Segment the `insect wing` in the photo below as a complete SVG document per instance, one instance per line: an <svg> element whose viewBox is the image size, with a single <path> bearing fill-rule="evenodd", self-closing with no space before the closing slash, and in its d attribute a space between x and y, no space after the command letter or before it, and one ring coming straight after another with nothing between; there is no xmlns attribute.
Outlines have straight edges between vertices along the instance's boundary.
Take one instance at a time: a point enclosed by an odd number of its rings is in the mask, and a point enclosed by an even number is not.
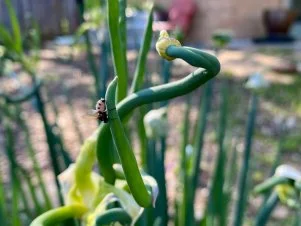
<svg viewBox="0 0 301 226"><path fill-rule="evenodd" d="M95 110L92 109L90 110L84 115L85 117L97 119L98 117L98 112Z"/></svg>

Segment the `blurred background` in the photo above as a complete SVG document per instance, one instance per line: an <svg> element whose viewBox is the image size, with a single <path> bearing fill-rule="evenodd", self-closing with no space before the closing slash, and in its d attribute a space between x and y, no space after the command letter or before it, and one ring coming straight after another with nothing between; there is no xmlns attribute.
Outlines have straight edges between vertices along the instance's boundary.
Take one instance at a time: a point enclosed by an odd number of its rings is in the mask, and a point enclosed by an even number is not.
<svg viewBox="0 0 301 226"><path fill-rule="evenodd" d="M180 145L184 133L182 129L188 100L189 117L188 140L185 146L189 156L189 144L194 144L201 116L205 114L205 133L202 138L202 156L195 201L195 216L197 220L203 217L209 198L219 150L220 115L225 113L227 122L224 141L225 150L224 169L228 172L231 202L226 225L231 225L235 218L236 201L240 199L239 174L246 164L245 157L246 142L250 138L252 145L248 161L248 190L249 196L243 225L254 225L266 197L252 194L254 187L273 175L277 166L287 164L295 168L300 175L301 141L301 0L246 0L156 0L154 4L153 34L145 68L144 88L180 79L196 69L185 62L177 59L171 63L160 59L155 49L155 43L161 30L167 30L173 37L177 37L183 45L202 49L216 55L221 63L221 72L214 80L207 98L203 87L195 91L188 97L178 97L168 103L167 115L169 130L164 136L166 142L164 161L169 225L176 225L177 213L176 204L179 191L178 178L180 174L179 164L181 160ZM57 191L58 183L55 178L78 156L83 141L99 126L97 121L86 116L90 109L94 108L96 100L104 96L108 82L113 78L114 72L105 5L107 1L60 0L0 0L0 162L1 182L0 191L1 213L6 220L7 225L28 225L33 218L44 211L63 202ZM150 1L128 0L126 9L127 27L127 47L128 85L132 82L140 51L143 46L144 34L148 22ZM297 209L282 203L276 206L267 225L300 225L299 200L298 194L294 200L298 205ZM140 149L140 137L134 119L128 123L128 135L133 145L138 162L141 162ZM246 88L245 83L253 74L262 76L269 86L258 93ZM258 98L257 114L251 139L248 135L247 123L250 119L249 106L254 95ZM217 45L213 36L219 32L229 37L225 44ZM205 100L209 103L208 111L202 111ZM18 215L22 224L11 220ZM227 100L226 111L222 106L225 96ZM148 110L162 106L153 104ZM85 5L85 11L81 11L81 5ZM17 22L21 32L16 30Z"/></svg>

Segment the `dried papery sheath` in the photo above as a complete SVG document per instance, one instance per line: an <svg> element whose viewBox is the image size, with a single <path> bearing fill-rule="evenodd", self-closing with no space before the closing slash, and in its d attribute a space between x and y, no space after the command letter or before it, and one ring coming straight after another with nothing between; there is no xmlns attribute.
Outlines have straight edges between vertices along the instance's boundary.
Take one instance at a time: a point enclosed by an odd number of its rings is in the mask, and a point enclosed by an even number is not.
<svg viewBox="0 0 301 226"><path fill-rule="evenodd" d="M156 138L164 137L167 135L168 131L168 122L166 114L167 114L167 108L162 108L158 109L152 110L147 113L144 118L144 123L146 131L146 133L148 137L153 139Z"/></svg>
<svg viewBox="0 0 301 226"><path fill-rule="evenodd" d="M167 48L171 46L181 46L181 43L177 40L173 38L170 38L168 34L165 30L164 30L160 32L160 35L158 40L156 44L156 49L160 56L167 60L171 61L171 60L175 59L175 58L168 55L166 53Z"/></svg>
<svg viewBox="0 0 301 226"><path fill-rule="evenodd" d="M246 88L251 90L255 92L260 92L269 87L269 83L264 77L261 73L254 73L256 74L252 74L245 85Z"/></svg>
<svg viewBox="0 0 301 226"><path fill-rule="evenodd" d="M289 165L284 164L277 167L275 172L275 176L284 177L288 178L289 179L296 181L301 179L301 172L293 167Z"/></svg>

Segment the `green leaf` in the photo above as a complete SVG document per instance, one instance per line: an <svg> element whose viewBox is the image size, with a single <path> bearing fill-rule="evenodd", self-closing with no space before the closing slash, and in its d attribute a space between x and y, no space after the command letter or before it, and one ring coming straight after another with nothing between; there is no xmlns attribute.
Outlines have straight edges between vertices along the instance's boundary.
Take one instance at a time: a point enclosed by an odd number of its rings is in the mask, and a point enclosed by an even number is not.
<svg viewBox="0 0 301 226"><path fill-rule="evenodd" d="M127 93L127 72L126 74L127 69L125 55L127 55L122 52L122 47L120 34L119 15L119 4L118 0L110 0L107 4L107 10L109 29L112 51L114 65L114 69L115 73L118 77L119 81L118 86L118 98L117 96L118 101L119 101L126 97Z"/></svg>
<svg viewBox="0 0 301 226"><path fill-rule="evenodd" d="M8 51L14 51L14 42L12 37L8 30L2 25L0 23L0 40L5 47Z"/></svg>
<svg viewBox="0 0 301 226"><path fill-rule="evenodd" d="M14 40L15 49L17 53L21 53L23 49L22 46L22 38L21 34L20 27L16 13L12 5L10 0L5 0L5 3L7 7L9 13L11 25L12 27L13 36Z"/></svg>

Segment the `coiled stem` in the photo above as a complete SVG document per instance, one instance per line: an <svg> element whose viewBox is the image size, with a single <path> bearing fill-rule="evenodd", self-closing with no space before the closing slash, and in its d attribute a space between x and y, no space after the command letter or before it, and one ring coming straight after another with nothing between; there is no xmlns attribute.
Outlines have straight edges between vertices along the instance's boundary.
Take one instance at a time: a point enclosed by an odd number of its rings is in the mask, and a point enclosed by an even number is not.
<svg viewBox="0 0 301 226"><path fill-rule="evenodd" d="M196 49L188 47L179 47L171 45L166 49L166 53L171 56L182 59L188 63L200 68L183 78L177 81L144 89L130 95L121 101L116 107L116 109L121 120L123 120L127 114L131 112L138 107L147 104L168 100L189 93L204 84L218 74L220 70L220 64L217 58L212 55ZM99 128L96 148L99 165L102 174L107 182L113 184L115 180L114 170L112 166L113 162L109 160L112 159L106 147L108 147L110 142L110 138L108 125L102 124Z"/></svg>
<svg viewBox="0 0 301 226"><path fill-rule="evenodd" d="M108 112L109 120L109 124L113 140L119 156L120 158L124 173L131 192L133 196L137 202L140 206L147 207L151 205L152 199L151 194L147 190L143 182L134 153L133 152L130 144L126 136L124 129L117 112L115 102L115 97L117 85L118 78L116 76L115 79L109 84L106 96L106 103Z"/></svg>

